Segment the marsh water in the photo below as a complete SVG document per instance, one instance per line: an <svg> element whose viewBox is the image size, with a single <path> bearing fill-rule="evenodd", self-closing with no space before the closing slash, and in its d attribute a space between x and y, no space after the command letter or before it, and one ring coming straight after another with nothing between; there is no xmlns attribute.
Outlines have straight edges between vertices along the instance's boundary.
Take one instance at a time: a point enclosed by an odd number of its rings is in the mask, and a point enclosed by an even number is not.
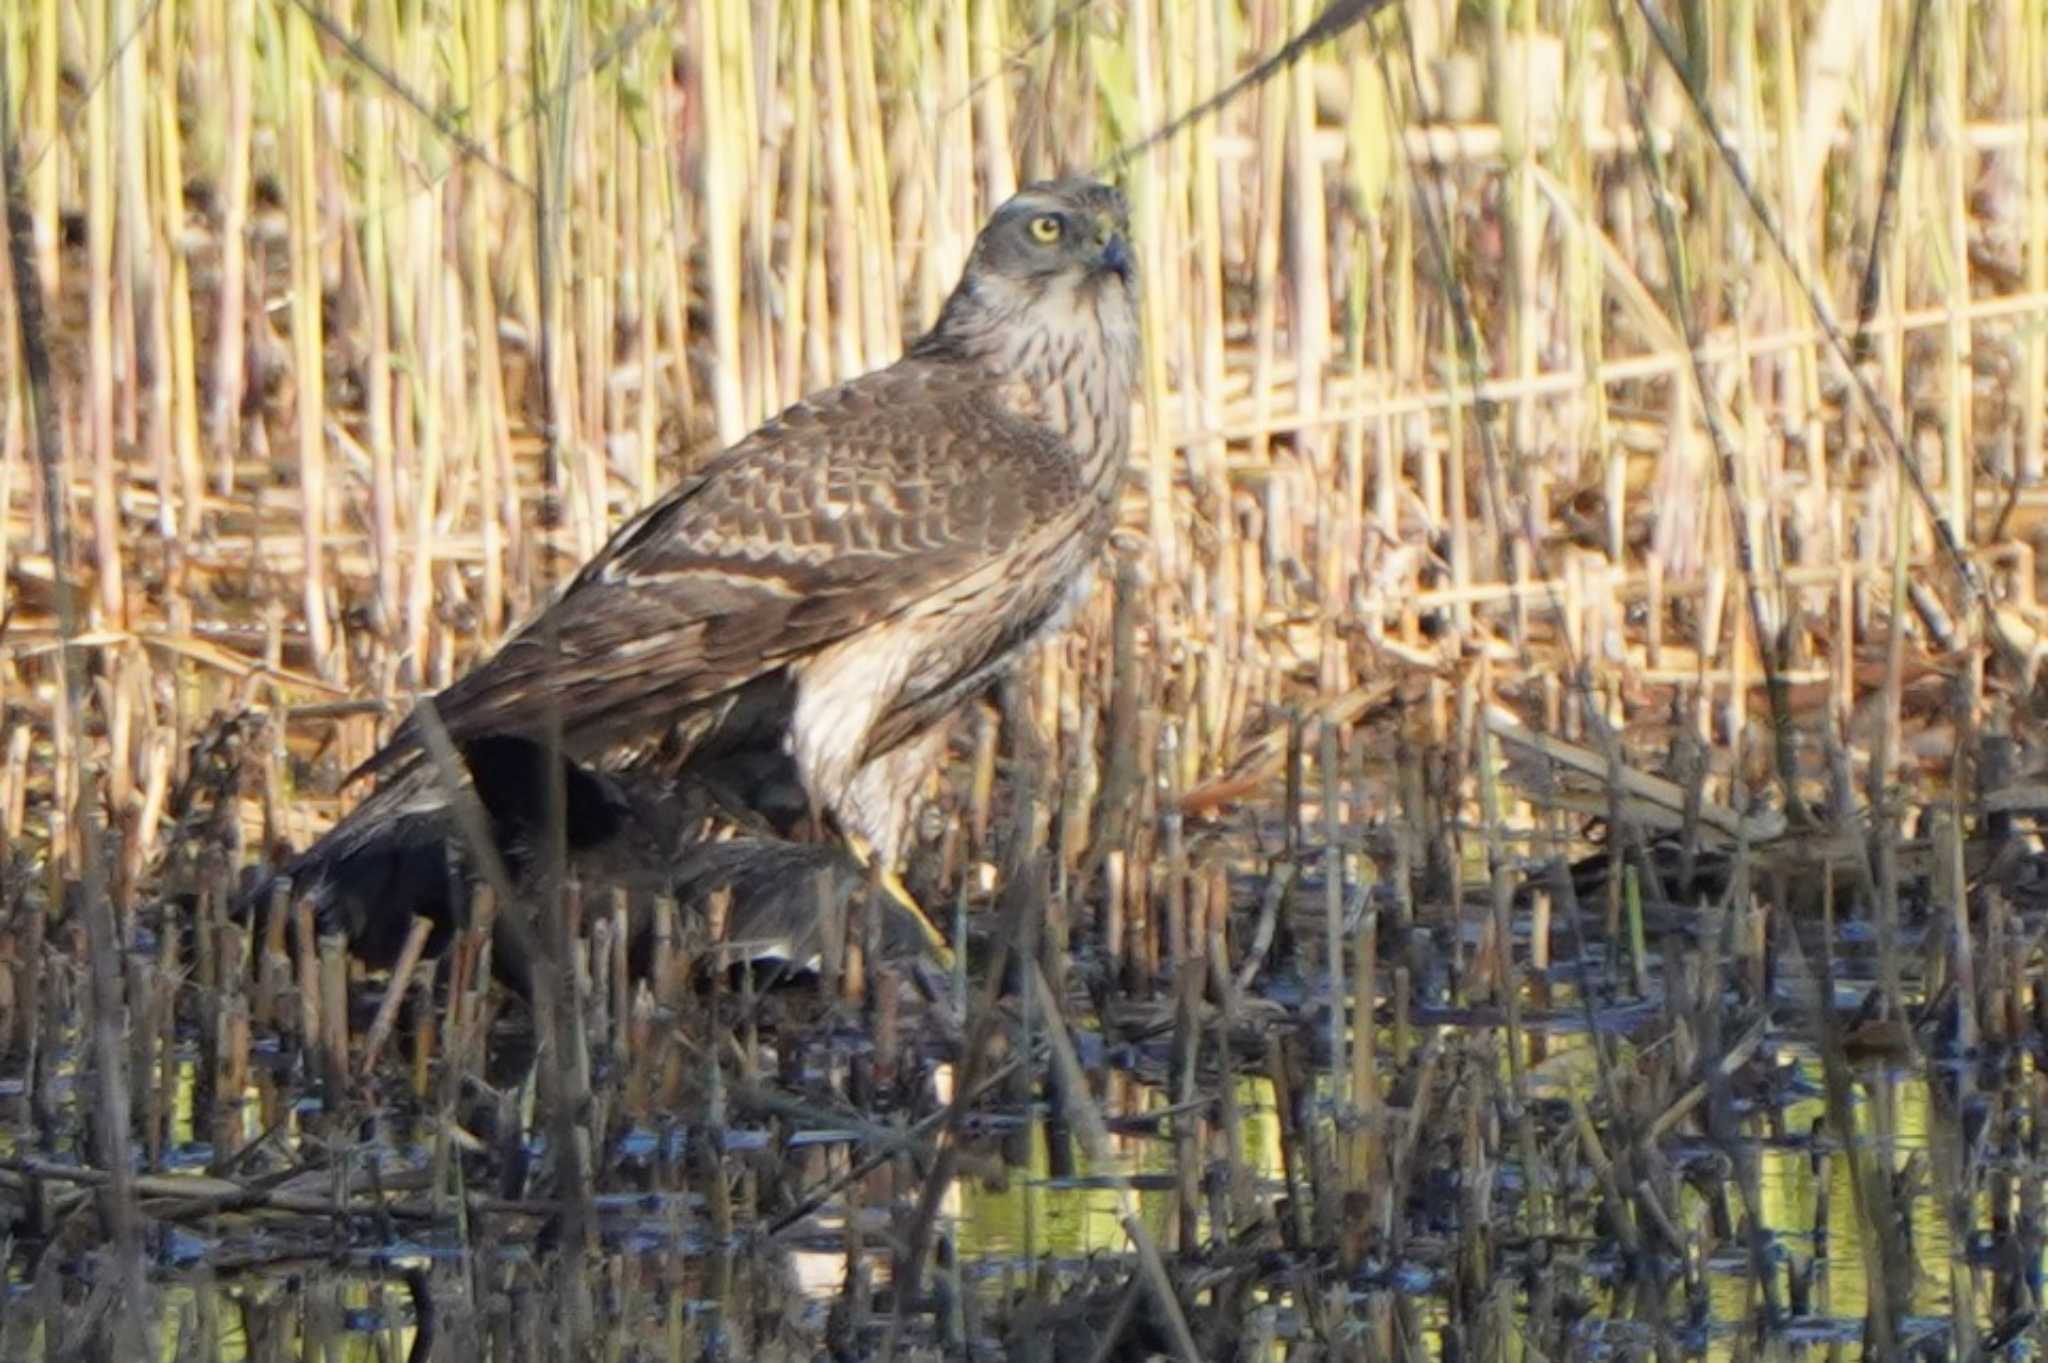
<svg viewBox="0 0 2048 1363"><path fill-rule="evenodd" d="M326 1358L404 1357L416 1339L413 1305L395 1279L410 1267L445 1276L531 1270L532 1243L468 1244L445 1228L413 1231L371 1244L331 1229L283 1228L227 1214L168 1230L152 1248L163 1357L297 1357L250 1333L295 1341L319 1336L317 1290L334 1296ZM1040 1140L1024 1165L954 1182L942 1203L942 1222L958 1251L944 1271L963 1299L963 1320L992 1312L1041 1274L1083 1278L1130 1253L1112 1177L1130 1183L1138 1216L1155 1237L1169 1237L1175 1213L1170 1144L1157 1139L1123 1137L1111 1172L1052 1175ZM1863 1357L1867 1246L1856 1216L1851 1165L1844 1152L1805 1135L1759 1140L1754 1154L1772 1268L1812 1272L1809 1298L1773 1332L1793 1356ZM714 1313L716 1300L686 1295L712 1253L699 1201L681 1194L623 1193L597 1199L602 1272L617 1279L684 1285L684 1317ZM1617 1257L1588 1224L1569 1234L1554 1271L1577 1282L1586 1314L1574 1333L1585 1357L1633 1357L1656 1343L1657 1328L1630 1318ZM1991 1274L1983 1247L1954 1243L1943 1201L1925 1179L1907 1204L1915 1273L1908 1323L1919 1336L1940 1339L1951 1329L1952 1273ZM820 1332L847 1276L846 1208L823 1210L802 1233L746 1252L783 1262L793 1339ZM1684 1322L1683 1354L1717 1360L1753 1356L1758 1347L1759 1295L1746 1255L1721 1253L1699 1264L1705 1312ZM1888 1134L1866 1113L1867 1137L1894 1165L1926 1167L1933 1152L1927 1082L1893 1070L1868 1074L1863 1096L1892 1106ZM1416 1356L1441 1358L1447 1307L1444 1263L1426 1246L1408 1263L1389 1262L1376 1271L1377 1290L1415 1297L1426 1332ZM1270 1083L1243 1080L1244 1162L1268 1195L1283 1188L1279 1132ZM608 1323L609 1355L658 1357L672 1332L672 1289L652 1292ZM1791 1047L1779 1059L1795 1097L1782 1110L1786 1127L1807 1134L1823 1118L1818 1057ZM1251 1323L1278 1359L1308 1331L1299 1311L1276 1294ZM8 1315L18 1322L38 1306L38 1291L17 1260ZM1570 1072L1584 1049L1566 1041L1537 1089L1582 1082ZM203 1145L169 1151L163 1169L199 1173L211 1155ZM381 1156L399 1170L425 1162L422 1149L398 1147ZM887 1242L879 1238L867 1252L872 1272L887 1279ZM64 1356L63 1331L45 1322L47 1356ZM1997 1321L1979 1292L1977 1326L1989 1330ZM658 1137L639 1132L626 1141L651 1152ZM765 1133L736 1133L736 1144L766 1143ZM1143 1112L1148 1096L1133 1084L1133 1110ZM818 1150L837 1144L829 1133L804 1145Z"/></svg>
<svg viewBox="0 0 2048 1363"><path fill-rule="evenodd" d="M1371 858L1354 858L1334 901L1312 848L1262 932L1274 863L1244 856L1227 879L1227 942L1272 941L1245 985L1191 957L1120 993L1088 944L1070 945L1057 1019L1028 990L995 992L995 1045L972 1026L988 998L934 997L883 971L854 999L810 977L690 994L684 1006L595 1022L587 1189L570 1218L531 1018L502 999L481 1061L406 1058L408 1014L389 1057L330 1110L314 1049L259 1026L239 1103L207 1085L222 1063L183 971L158 981L161 947L140 930L128 981L162 1003L151 1050L132 1041L128 1061L146 1075L136 1156L146 1348L162 1358L936 1357L1297 1358L1960 1357L2030 1338L2040 1273L2037 1033L2021 974L2032 911L1977 878L1975 1001L1958 998L1953 913L1908 866L1897 921L1879 924L1849 896L1812 922L1783 875L1745 904L1716 879L1691 906L1646 901L1632 873L1619 915L1603 915L1589 866L1529 860L1497 897L1483 857L1452 907L1391 895ZM0 1173L18 1206L1 1340L8 1357L102 1357L126 1299L112 1293L82 991L60 979L46 993L41 1105L21 1067L0 1081L15 1108ZM895 1277L925 1228L919 1202L932 1203L919 1289L898 1294ZM1552 915L1536 899L1577 875L1585 902ZM1144 1266L1155 1254L1185 1320L1166 1315ZM951 1108L968 1056L979 1054L976 1096ZM373 1012L384 983L363 979L352 1013ZM1334 920L1343 944L1335 983L1322 950ZM647 1074L640 1049L669 1052L667 1078ZM1062 1049L1087 1081L1078 1103ZM1347 1009L1332 1031L1332 983Z"/></svg>

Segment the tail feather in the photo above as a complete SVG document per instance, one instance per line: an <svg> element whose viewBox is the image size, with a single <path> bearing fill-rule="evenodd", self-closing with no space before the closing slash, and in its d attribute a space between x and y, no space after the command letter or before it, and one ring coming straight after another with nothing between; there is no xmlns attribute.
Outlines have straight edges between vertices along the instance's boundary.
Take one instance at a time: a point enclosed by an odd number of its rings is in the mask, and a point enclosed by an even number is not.
<svg viewBox="0 0 2048 1363"><path fill-rule="evenodd" d="M434 924L427 950L437 954L468 914L468 875L458 853L460 836L448 808L432 789L430 773L422 766L383 787L313 845L252 887L244 896L240 911L253 920L262 920L278 902L311 902L319 931L345 933L354 953L374 968L394 963L417 915Z"/></svg>
<svg viewBox="0 0 2048 1363"><path fill-rule="evenodd" d="M453 931L466 924L479 860L468 843L439 770L423 760L399 772L304 852L255 886L242 902L245 914L261 915L282 889L295 901L311 901L320 931L345 933L356 956L379 968L395 962L417 916L434 924L427 946L431 955L444 949ZM469 784L481 805L494 850L515 882L529 877L548 848L555 800L544 750L526 740L495 736L470 742L460 750ZM640 813L624 788L604 774L561 759L560 811L564 846L572 858L619 839L628 821Z"/></svg>
<svg viewBox="0 0 2048 1363"><path fill-rule="evenodd" d="M465 742L459 751L494 847L517 887L532 884L554 839L556 811L569 870L592 889L626 889L643 936L655 895L672 895L686 910L701 911L720 888L731 890L727 940L745 947L743 954L810 969L822 951L822 925L859 913L873 888L867 871L839 846L795 843L773 835L743 803L786 816L807 811L789 759L778 748L736 745L707 759L701 752L680 781L642 772L605 772L559 757L552 769L543 747L519 736L494 735ZM293 901L311 901L322 932L344 932L357 956L377 968L396 961L416 915L432 922L428 953L439 953L467 920L478 860L463 835L444 782L431 763L418 761L393 776L327 834L244 897L243 912L260 916L281 891ZM877 899L884 956L905 959L929 949L923 927L886 892ZM524 993L532 975L523 937L500 932L492 956L501 978ZM709 831L755 827L754 835L710 842Z"/></svg>

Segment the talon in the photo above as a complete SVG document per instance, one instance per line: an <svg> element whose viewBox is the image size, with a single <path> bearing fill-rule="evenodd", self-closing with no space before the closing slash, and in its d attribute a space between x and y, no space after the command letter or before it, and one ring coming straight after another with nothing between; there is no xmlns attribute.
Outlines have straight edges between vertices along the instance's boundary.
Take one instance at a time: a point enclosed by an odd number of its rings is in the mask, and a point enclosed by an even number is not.
<svg viewBox="0 0 2048 1363"><path fill-rule="evenodd" d="M846 839L849 851L860 865L874 873L877 883L903 909L909 913L925 936L935 959L949 971L955 963L955 954L947 938L935 921L909 892L893 868L877 869L872 845L860 834L849 834Z"/></svg>
<svg viewBox="0 0 2048 1363"><path fill-rule="evenodd" d="M908 891L894 871L884 873L879 877L882 887L914 917L928 938L934 957L950 971L954 963L954 952L946 937L934 921Z"/></svg>

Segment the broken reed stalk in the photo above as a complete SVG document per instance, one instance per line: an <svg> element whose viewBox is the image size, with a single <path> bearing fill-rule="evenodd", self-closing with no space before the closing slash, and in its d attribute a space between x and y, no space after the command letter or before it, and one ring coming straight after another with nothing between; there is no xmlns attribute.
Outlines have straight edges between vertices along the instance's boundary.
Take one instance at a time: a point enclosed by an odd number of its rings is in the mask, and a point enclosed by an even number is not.
<svg viewBox="0 0 2048 1363"><path fill-rule="evenodd" d="M321 933L317 942L319 993L326 1005L319 1012L320 1033L318 1039L323 1088L326 1093L329 1113L338 1116L343 1113L350 1094L348 982L347 940L338 933Z"/></svg>
<svg viewBox="0 0 2048 1363"><path fill-rule="evenodd" d="M1348 1081L1350 1070L1347 1047L1351 1022L1347 1012L1344 915L1345 879L1340 753L1340 739L1335 726L1325 723L1318 726L1323 838L1325 989L1332 1074L1340 1085ZM1358 999L1360 1028L1371 1024L1366 999ZM1348 1106L1349 1095L1340 1088L1337 1099Z"/></svg>
<svg viewBox="0 0 2048 1363"><path fill-rule="evenodd" d="M122 1058L122 1038L132 1022L122 976L123 949L115 909L99 876L101 827L95 814L86 814L81 827L85 868L83 904L90 967L91 1037L95 1110L92 1125L98 1140L97 1154L110 1179L100 1208L105 1239L114 1258L113 1278L122 1292L105 1340L116 1354L155 1346L158 1328L144 1262L141 1218L136 1204L128 1072ZM89 766L81 774L80 798L84 809L95 810L96 775Z"/></svg>
<svg viewBox="0 0 2048 1363"><path fill-rule="evenodd" d="M1381 1152L1380 1065L1379 1025L1375 1005L1379 993L1378 910L1368 889L1361 896L1361 914L1351 943L1352 967L1349 992L1354 1016L1348 1094L1352 1128L1345 1134L1343 1195L1370 1194L1377 1184Z"/></svg>
<svg viewBox="0 0 2048 1363"><path fill-rule="evenodd" d="M300 1046L309 1053L317 1046L321 1033L322 1000L318 968L315 908L310 901L300 900L292 905L290 920L294 935L298 1009L297 1017ZM342 1000L336 1000L330 1006L346 1006Z"/></svg>
<svg viewBox="0 0 2048 1363"><path fill-rule="evenodd" d="M358 1073L364 1080L373 1075L384 1044L391 1031L404 1000L417 981L423 991L431 989L431 975L420 980L418 966L432 928L432 922L416 915L390 973L390 981L364 1040L363 1053Z"/></svg>

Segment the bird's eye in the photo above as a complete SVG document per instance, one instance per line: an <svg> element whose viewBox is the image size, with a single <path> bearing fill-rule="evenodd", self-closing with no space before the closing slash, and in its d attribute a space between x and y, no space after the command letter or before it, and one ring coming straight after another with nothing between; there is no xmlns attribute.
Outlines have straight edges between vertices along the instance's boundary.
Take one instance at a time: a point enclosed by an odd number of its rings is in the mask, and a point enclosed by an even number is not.
<svg viewBox="0 0 2048 1363"><path fill-rule="evenodd" d="M1028 225L1028 229L1033 239L1041 244L1050 245L1060 240L1065 228L1060 217L1054 214L1042 214L1031 219Z"/></svg>

